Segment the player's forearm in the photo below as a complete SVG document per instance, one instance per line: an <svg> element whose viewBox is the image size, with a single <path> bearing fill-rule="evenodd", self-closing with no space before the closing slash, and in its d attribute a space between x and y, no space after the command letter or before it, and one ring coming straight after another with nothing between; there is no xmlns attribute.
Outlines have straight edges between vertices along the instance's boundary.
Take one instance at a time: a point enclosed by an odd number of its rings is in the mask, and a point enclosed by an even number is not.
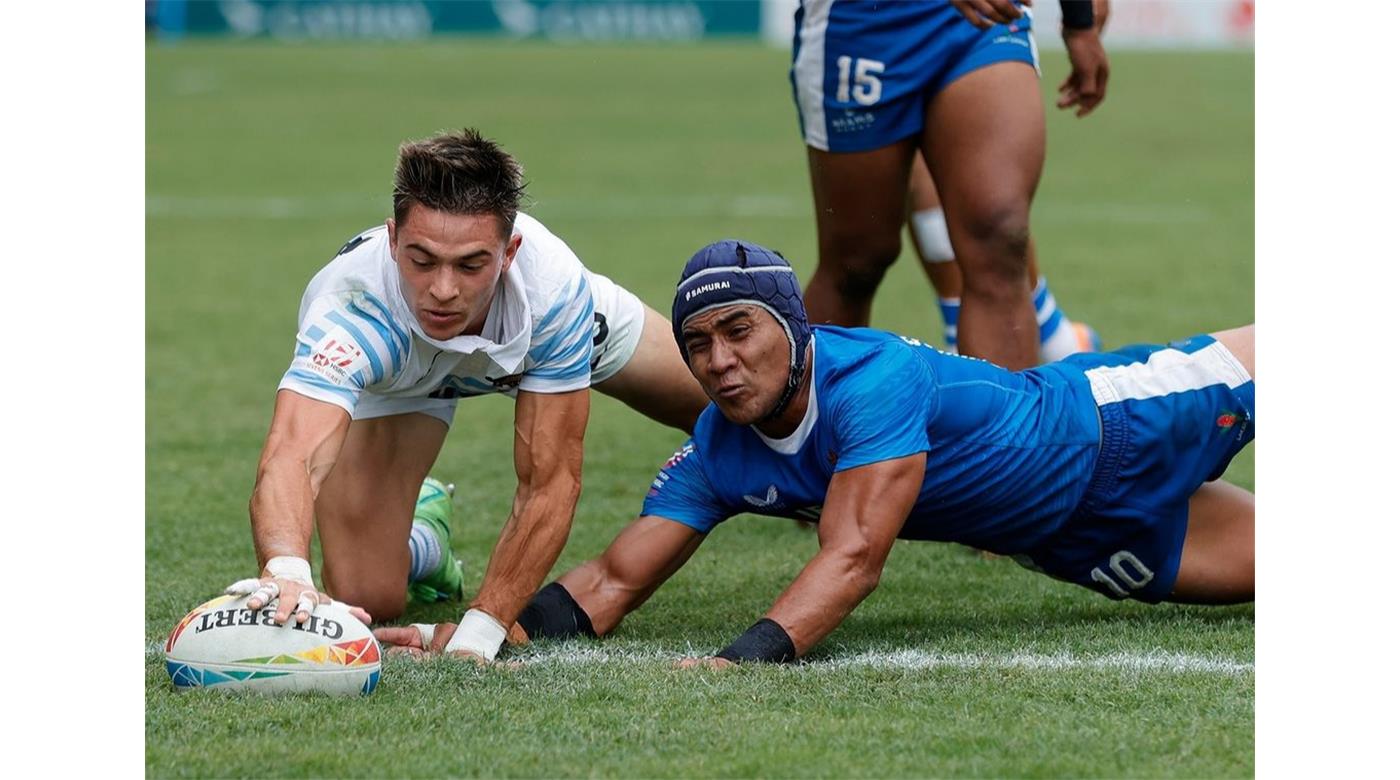
<svg viewBox="0 0 1400 780"><path fill-rule="evenodd" d="M314 490L306 461L293 458L273 456L264 460L260 465L249 507L255 552L260 570L272 557L289 556L308 559L313 522Z"/></svg>
<svg viewBox="0 0 1400 780"><path fill-rule="evenodd" d="M489 561L482 585L470 608L483 610L506 626L514 621L551 569L566 543L579 493L579 480L575 475L561 474L542 485L523 486L517 494L514 511L504 527Z"/></svg>
<svg viewBox="0 0 1400 780"><path fill-rule="evenodd" d="M788 634L798 656L802 656L835 629L878 585L882 566L874 563L864 555L833 551L821 551L809 562L794 581L775 602L766 617L778 623Z"/></svg>

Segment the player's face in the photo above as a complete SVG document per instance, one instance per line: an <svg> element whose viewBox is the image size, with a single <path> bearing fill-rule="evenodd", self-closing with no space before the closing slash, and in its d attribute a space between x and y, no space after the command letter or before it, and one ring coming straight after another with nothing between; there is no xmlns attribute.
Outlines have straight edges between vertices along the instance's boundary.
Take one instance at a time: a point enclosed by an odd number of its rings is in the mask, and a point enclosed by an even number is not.
<svg viewBox="0 0 1400 780"><path fill-rule="evenodd" d="M434 339L445 340L464 334L480 334L500 278L512 262L521 240L520 235L504 236L499 220L492 214L453 214L413 204L402 222L388 221L391 253L398 266L405 294L423 331Z"/></svg>
<svg viewBox="0 0 1400 780"><path fill-rule="evenodd" d="M786 385L789 369L790 347L785 331L770 313L754 305L739 304L712 310L693 317L686 323L682 331L690 369L722 414L733 423L747 425L759 422L777 403Z"/></svg>

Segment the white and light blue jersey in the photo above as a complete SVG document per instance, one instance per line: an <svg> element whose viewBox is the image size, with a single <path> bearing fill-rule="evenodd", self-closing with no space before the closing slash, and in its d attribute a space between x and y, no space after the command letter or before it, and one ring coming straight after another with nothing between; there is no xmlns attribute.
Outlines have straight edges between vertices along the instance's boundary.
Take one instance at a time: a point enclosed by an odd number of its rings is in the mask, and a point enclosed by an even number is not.
<svg viewBox="0 0 1400 780"><path fill-rule="evenodd" d="M502 276L481 333L437 341L424 333L403 294L398 269L390 254L387 228L380 226L356 235L312 280L302 298L294 357L278 387L339 406L352 414L363 396L448 399L499 392L561 393L589 387L594 330L594 305L588 272L567 245L530 216L519 213L514 228L523 238L511 267Z"/></svg>

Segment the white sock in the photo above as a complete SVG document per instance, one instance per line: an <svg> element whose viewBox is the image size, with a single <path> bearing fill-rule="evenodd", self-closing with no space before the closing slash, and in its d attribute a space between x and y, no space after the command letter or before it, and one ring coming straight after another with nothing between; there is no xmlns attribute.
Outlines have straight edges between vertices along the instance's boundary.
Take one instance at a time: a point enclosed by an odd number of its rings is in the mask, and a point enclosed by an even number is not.
<svg viewBox="0 0 1400 780"><path fill-rule="evenodd" d="M421 580L436 570L442 562L443 552L439 538L432 528L425 523L414 520L408 542L411 559L409 582L415 582Z"/></svg>

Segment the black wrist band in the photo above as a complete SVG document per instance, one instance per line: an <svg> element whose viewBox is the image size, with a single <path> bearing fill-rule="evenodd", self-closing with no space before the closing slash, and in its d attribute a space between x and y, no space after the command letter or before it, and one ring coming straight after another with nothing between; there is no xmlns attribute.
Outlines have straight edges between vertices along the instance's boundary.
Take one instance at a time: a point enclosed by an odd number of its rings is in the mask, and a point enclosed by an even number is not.
<svg viewBox="0 0 1400 780"><path fill-rule="evenodd" d="M783 663L796 659L795 648L788 633L776 622L763 617L727 647L717 653L716 657L735 662L753 661L775 663Z"/></svg>
<svg viewBox="0 0 1400 780"><path fill-rule="evenodd" d="M1094 14L1091 0L1060 0L1062 15L1062 25L1065 29L1074 30L1091 29L1094 25Z"/></svg>
<svg viewBox="0 0 1400 780"><path fill-rule="evenodd" d="M532 640L547 638L564 639L579 636L596 637L590 618L563 586L555 581L538 591L518 617L517 622Z"/></svg>

